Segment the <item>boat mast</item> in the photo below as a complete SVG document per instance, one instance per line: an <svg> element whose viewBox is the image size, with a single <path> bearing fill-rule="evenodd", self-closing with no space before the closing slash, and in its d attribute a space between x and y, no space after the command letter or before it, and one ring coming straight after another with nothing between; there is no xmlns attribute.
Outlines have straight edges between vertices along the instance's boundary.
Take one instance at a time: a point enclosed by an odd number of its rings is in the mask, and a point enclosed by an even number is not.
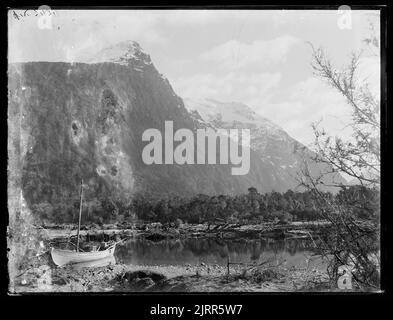
<svg viewBox="0 0 393 320"><path fill-rule="evenodd" d="M76 251L79 252L79 236L80 232L81 218L83 203L83 179L81 180L80 195L80 202L79 219L78 225L77 238L77 242Z"/></svg>

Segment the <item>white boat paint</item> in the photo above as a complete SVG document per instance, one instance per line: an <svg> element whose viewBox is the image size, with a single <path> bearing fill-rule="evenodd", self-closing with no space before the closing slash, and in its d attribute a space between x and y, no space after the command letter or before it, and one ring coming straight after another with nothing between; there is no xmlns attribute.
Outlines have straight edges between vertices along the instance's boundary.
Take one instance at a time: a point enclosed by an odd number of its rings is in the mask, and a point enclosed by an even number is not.
<svg viewBox="0 0 393 320"><path fill-rule="evenodd" d="M70 250L56 249L52 247L51 252L52 259L57 266L63 266L69 264L77 264L96 261L109 258L114 256L115 246L113 246L103 251L85 252L78 252Z"/></svg>

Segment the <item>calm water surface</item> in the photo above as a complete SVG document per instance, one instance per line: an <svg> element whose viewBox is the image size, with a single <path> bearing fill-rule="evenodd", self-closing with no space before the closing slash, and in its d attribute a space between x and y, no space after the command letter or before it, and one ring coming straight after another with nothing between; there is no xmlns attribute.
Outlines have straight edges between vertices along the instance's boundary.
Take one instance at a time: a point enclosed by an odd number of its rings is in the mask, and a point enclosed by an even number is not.
<svg viewBox="0 0 393 320"><path fill-rule="evenodd" d="M116 248L116 260L120 263L138 265L182 265L189 264L193 265L202 263L211 264L226 265L228 254L231 262L250 263L256 263L265 261L272 258L280 260L284 259L286 267L307 267L307 263L312 267L320 269L325 268L325 264L319 257L310 257L313 253L313 246L311 241L302 239L288 239L280 240L266 239L248 240L244 239L236 240L189 238L187 239L166 240L158 242L154 242L144 239L133 239Z"/></svg>

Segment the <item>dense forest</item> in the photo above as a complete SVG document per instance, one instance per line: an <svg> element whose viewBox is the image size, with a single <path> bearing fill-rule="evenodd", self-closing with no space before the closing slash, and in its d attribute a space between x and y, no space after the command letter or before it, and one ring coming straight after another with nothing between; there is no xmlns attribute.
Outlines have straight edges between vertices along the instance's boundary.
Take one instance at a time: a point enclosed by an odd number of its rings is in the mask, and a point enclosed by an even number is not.
<svg viewBox="0 0 393 320"><path fill-rule="evenodd" d="M153 222L170 223L217 223L221 222L236 223L258 223L266 221L279 221L285 223L291 221L313 221L321 219L320 210L311 191L297 192L290 190L284 193L274 192L260 194L255 187L250 187L247 194L237 195L225 195L211 196L200 194L190 197L169 196L162 198L156 196L143 194L136 194L130 197L116 195L104 197L99 199L92 197L92 201L87 192L86 199L83 203L82 223L88 224L118 223ZM343 203L352 204L352 212L356 218L367 219L375 217L379 204L379 191L360 186L352 186L343 189L335 195L328 192L323 193L324 197L338 204ZM32 206L32 211L39 220L44 223L76 223L80 200L76 198L72 203L61 203L54 207L46 202Z"/></svg>

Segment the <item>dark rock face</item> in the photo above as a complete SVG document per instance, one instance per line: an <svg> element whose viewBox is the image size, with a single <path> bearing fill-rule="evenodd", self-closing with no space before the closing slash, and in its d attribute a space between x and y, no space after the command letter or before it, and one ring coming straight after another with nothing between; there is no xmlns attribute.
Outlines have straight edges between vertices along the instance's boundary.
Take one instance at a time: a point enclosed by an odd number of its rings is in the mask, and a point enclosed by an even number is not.
<svg viewBox="0 0 393 320"><path fill-rule="evenodd" d="M23 162L22 188L27 201L31 203L45 202L52 203L78 193L78 187L81 178L98 194L108 192L114 188L128 191L133 189L134 181L129 155L125 153L122 145L129 134L126 124L127 118L126 108L128 101L122 101L111 83L99 74L108 71L80 64L72 66L64 63L27 63L14 65L9 67L10 79L9 87L10 93L10 113L15 112L9 121L21 121L19 141L15 140L20 146L20 156ZM121 170L125 175L117 174Z"/></svg>
<svg viewBox="0 0 393 320"><path fill-rule="evenodd" d="M116 277L113 282L114 286L114 291L129 291L133 292L154 291L159 291L158 288L161 288L166 281L167 280L166 276L162 275L162 274L146 270L140 270L138 271L128 271L121 274Z"/></svg>
<svg viewBox="0 0 393 320"><path fill-rule="evenodd" d="M49 202L55 194L76 189L82 176L98 192L108 190L116 187L129 192L144 190L160 193L174 192L184 194L198 192L208 193L245 192L250 183L258 181L250 174L241 178L232 176L230 172L231 165L145 165L141 159L142 150L147 143L142 141L142 134L146 129L155 128L164 133L164 121L173 120L175 131L180 128L195 129L194 123L184 106L182 100L175 94L167 81L162 78L154 69L143 73L135 72L129 67L112 63L92 64L77 64L35 62L10 65L10 112L15 113L12 121L21 121L21 156L24 160L24 190L28 199L37 200L45 194ZM54 193L50 192L51 187L55 187Z"/></svg>
<svg viewBox="0 0 393 320"><path fill-rule="evenodd" d="M291 186L278 183L271 173L272 166L261 160L257 152L251 150L251 168L248 174L243 176L231 176L232 165L145 165L142 160L142 150L147 143L142 141L142 134L146 129L155 128L164 133L164 122L173 120L175 131L180 128L196 129L205 126L193 118L185 107L182 99L176 95L167 79L156 70L149 56L134 42L122 44L119 48L114 48L85 63L41 62L18 63L9 65L9 123L17 124L16 134L8 140L16 147L22 171L22 186L23 194L29 206L41 204L51 205L67 203L77 199L81 178L88 185L87 198L98 198L111 194L117 195L121 194L128 195L138 192L147 192L155 194L170 194L189 195L197 193L213 194L228 193L245 193L250 186L256 187L260 192L285 190ZM117 49L127 52L116 60Z"/></svg>
<svg viewBox="0 0 393 320"><path fill-rule="evenodd" d="M143 279L148 278L152 280L155 282L161 281L166 279L166 277L164 275L150 271L146 270L142 270L138 271L130 272L125 272L121 277L122 280L126 280L129 282L131 282L135 280L136 279Z"/></svg>

